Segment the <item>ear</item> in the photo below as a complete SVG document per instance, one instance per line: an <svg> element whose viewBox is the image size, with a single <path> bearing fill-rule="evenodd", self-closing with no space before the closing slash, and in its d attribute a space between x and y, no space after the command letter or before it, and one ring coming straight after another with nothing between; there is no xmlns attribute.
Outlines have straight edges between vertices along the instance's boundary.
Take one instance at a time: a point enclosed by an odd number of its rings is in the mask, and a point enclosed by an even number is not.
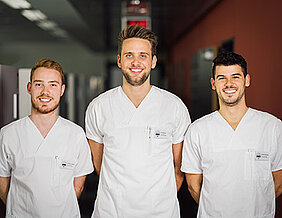
<svg viewBox="0 0 282 218"><path fill-rule="evenodd" d="M245 78L245 87L249 87L250 85L250 76L248 73Z"/></svg>
<svg viewBox="0 0 282 218"><path fill-rule="evenodd" d="M211 78L210 80L211 86L213 90L216 90L215 83L215 82L214 78Z"/></svg>
<svg viewBox="0 0 282 218"><path fill-rule="evenodd" d="M61 96L64 94L65 88L65 84L62 85Z"/></svg>
<svg viewBox="0 0 282 218"><path fill-rule="evenodd" d="M120 55L117 55L117 64L120 69L121 67L121 59Z"/></svg>
<svg viewBox="0 0 282 218"><path fill-rule="evenodd" d="M27 85L27 91L31 96L31 82L28 82Z"/></svg>
<svg viewBox="0 0 282 218"><path fill-rule="evenodd" d="M152 61L152 67L150 68L154 69L156 67L157 59L156 55L154 55Z"/></svg>

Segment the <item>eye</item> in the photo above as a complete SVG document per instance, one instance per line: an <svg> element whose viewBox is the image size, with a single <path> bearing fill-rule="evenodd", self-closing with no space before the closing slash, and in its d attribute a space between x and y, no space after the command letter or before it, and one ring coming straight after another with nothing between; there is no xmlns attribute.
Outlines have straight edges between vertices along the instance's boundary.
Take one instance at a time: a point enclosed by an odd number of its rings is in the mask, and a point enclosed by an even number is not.
<svg viewBox="0 0 282 218"><path fill-rule="evenodd" d="M59 86L55 83L52 83L51 86L52 87L56 87Z"/></svg>
<svg viewBox="0 0 282 218"><path fill-rule="evenodd" d="M130 58L133 56L130 54L126 54L125 57Z"/></svg>
<svg viewBox="0 0 282 218"><path fill-rule="evenodd" d="M146 58L147 56L143 54L139 56L142 58Z"/></svg>
<svg viewBox="0 0 282 218"><path fill-rule="evenodd" d="M34 84L36 87L40 87L41 85L41 83L36 83Z"/></svg>

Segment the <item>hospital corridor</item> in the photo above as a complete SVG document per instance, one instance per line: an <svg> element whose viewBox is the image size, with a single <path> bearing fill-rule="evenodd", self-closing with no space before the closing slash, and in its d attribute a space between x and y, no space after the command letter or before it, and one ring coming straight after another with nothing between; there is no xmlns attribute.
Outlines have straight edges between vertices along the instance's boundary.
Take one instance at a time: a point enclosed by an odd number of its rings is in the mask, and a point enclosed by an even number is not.
<svg viewBox="0 0 282 218"><path fill-rule="evenodd" d="M91 143L89 147L81 147L81 151L90 153L78 155L87 169L81 172L75 171L78 177L86 175L83 191L76 204L77 190L73 189L70 196L75 206L70 208L80 212L81 218L99 217L148 218L147 212L137 214L148 207L157 208L175 207L171 215L158 211L151 217L166 218L177 218L179 213L181 218L214 217L232 218L220 213L221 208L232 211L223 205L214 205L212 199L216 197L224 202L241 203L248 200L248 208L254 206L257 216L246 215L241 217L282 218L282 197L274 198L279 188L274 172L281 171L282 156L281 151L282 130L277 127L277 138L270 139L271 143L262 145L266 150L246 149L243 159L234 160L235 166L244 165L242 171L235 175L229 169L231 165L228 161L237 155L238 148L234 148L219 160L220 152L225 149L221 142L214 142L228 136L227 131L220 129L217 124L210 128L208 123L196 133L188 130L193 122L219 110L225 95L231 96L243 86L241 96L249 108L248 114L253 109L271 114L281 127L282 114L280 48L282 51L282 2L278 0L268 1L252 0L70 0L0 0L0 129L12 123L24 119L35 111L35 104L30 96L37 92L30 82L33 77L32 68L40 59L47 58L59 63L63 70L62 84L52 80L52 89L61 84L61 95L57 95L59 103L53 114L74 123L78 131L84 132ZM196 150L194 155L200 159L202 169L200 173L187 167L189 174L202 175L200 184L207 199L199 196L200 200L199 208L195 195L188 186L181 166L182 150L172 147L165 149L165 143L187 145L181 144L184 139L184 133L190 134L201 142L200 133L204 135L213 134L218 131L221 138L206 140L210 148ZM10 176L13 181L8 181L8 190L21 183L20 178L29 170L13 168L18 164L13 153L6 146L5 131L1 129L0 141L0 178ZM221 54L240 54L247 62L247 76L237 72L232 78L235 82L228 87L220 90L221 81L227 78L223 73L218 75L215 71L223 67L239 64L219 64L212 70L216 59ZM270 132L267 136L269 122L264 129L262 120L255 128L246 131L240 128L251 125L242 122L249 117L244 117L232 136L227 139L228 143L238 145L244 140L239 137L246 137L249 148L268 142ZM13 194L2 193L6 184L0 179L0 197L9 203L7 213L5 204L0 199L0 218L9 217L26 218L17 213L13 214L13 207L20 201L29 209L29 199L35 199L29 186L26 193L21 193L21 198L13 198L19 189L13 189ZM217 195L208 187L212 183L208 168L212 166L219 184L227 180L228 185L223 187L219 185L215 190L226 190L228 186L236 182L247 187L240 200L224 191ZM130 69L132 74L137 75L140 69L149 75L140 83L135 83L126 77L125 69L130 59L134 57L139 44L151 46L148 53L142 50L139 60L131 63ZM153 48L152 39L135 36L126 37L121 41L123 31L131 26L139 26L153 32L157 37L156 52ZM136 103L126 92L125 83L133 89L148 83L151 88L141 102ZM73 170L77 164L66 158L61 160L56 154L56 163L51 163L50 169L56 169L56 164L67 170ZM57 180L67 190L67 185L62 181L70 175L66 173L57 177L50 172L52 187ZM91 150L99 153L99 170L93 170L97 163L91 157ZM178 167L183 180L177 192L178 176L173 170ZM258 160L258 167L249 168L248 157ZM43 167L37 176L48 179L49 171ZM58 142L65 141L65 137L75 137L68 133L58 136ZM133 140L136 145L141 144L136 151L128 146ZM21 148L25 157L30 155L29 148ZM49 199L42 194L43 205L50 204ZM53 194L58 197L62 190L56 186ZM142 146L142 143L150 145L156 141L158 148ZM204 211L204 206L213 208L208 216ZM220 164L227 168L224 172L216 171ZM176 206L166 198L161 198L162 194L175 200ZM213 161L209 159L211 155L221 163L212 165ZM266 198L258 204L256 197L260 195ZM40 97L42 105L52 100ZM260 131L260 141L251 137ZM64 151L71 157L73 153L67 147ZM268 172L268 178L264 175L260 177L261 171ZM178 136L175 131L183 131L183 137ZM260 187L265 187L261 194L256 192ZM158 200L152 206L147 200ZM140 192L145 187L152 192ZM9 164L10 168L5 171L3 167ZM148 187L152 179L154 187ZM181 159L177 162L176 151ZM122 147L117 149L114 141ZM127 202L122 202L122 197L127 198ZM119 185L122 180L129 183ZM34 213L32 217L43 217ZM166 191L172 186L173 192ZM15 138L12 142L21 143ZM45 193L47 188L38 191ZM232 108L231 103L224 106ZM160 167L152 172L159 163ZM240 84L240 79L244 80L244 84ZM145 179L142 175L151 175ZM254 193L251 197L245 193ZM116 129L116 123L121 125ZM119 189L128 191L122 193ZM135 202L140 198L140 204ZM113 217L114 209L117 215ZM265 196L270 196L271 201ZM128 48L128 52L122 53ZM86 137L82 144L86 143Z"/></svg>

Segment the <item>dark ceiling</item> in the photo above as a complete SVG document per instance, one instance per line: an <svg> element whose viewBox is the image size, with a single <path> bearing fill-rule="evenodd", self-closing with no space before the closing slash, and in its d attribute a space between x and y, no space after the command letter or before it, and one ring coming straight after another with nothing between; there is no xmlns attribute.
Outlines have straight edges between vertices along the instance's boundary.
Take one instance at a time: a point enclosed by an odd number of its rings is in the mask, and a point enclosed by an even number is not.
<svg viewBox="0 0 282 218"><path fill-rule="evenodd" d="M113 0L109 1L101 0L28 0L33 8L41 10L48 18L56 23L67 32L70 38L77 40L95 52L110 52L116 50L116 43L118 34L121 29L121 0ZM173 44L173 41L181 37L181 35L191 28L196 21L206 14L208 10L215 6L220 0L181 0L177 1L167 0L151 0L151 11L152 29L159 36L160 46L161 49L167 48ZM0 44L7 42L15 42L20 43L31 42L42 43L50 41L57 42L68 40L68 37L64 38L55 36L41 29L34 23L22 16L20 9L12 9L0 0Z"/></svg>

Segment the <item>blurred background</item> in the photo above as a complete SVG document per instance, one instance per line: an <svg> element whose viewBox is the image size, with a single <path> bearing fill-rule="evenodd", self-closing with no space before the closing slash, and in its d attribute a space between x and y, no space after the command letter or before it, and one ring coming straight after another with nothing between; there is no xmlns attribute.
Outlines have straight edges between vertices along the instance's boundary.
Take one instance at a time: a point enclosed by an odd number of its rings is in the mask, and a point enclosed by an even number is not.
<svg viewBox="0 0 282 218"><path fill-rule="evenodd" d="M67 89L62 99L58 112L62 116L67 118L84 127L84 113L89 102L95 97L104 91L121 84L122 75L116 64L117 46L117 37L122 28L127 25L138 24L153 30L159 36L158 54L158 63L151 75L153 84L173 92L181 98L189 109L192 121L217 109L218 105L215 94L211 90L209 80L212 60L220 49L234 51L245 57L248 63L248 70L251 76L251 85L247 90L247 103L250 107L268 112L282 119L280 49L282 49L282 2L278 0L267 1L257 0L184 0L135 0L131 1L119 0L13 0L0 0L0 127L14 120L24 117L30 113L30 100L26 90L26 84L29 79L30 68L40 59L46 57L54 59L62 65L66 74L66 85ZM93 172L87 179L84 191L79 201L82 217L90 217L93 209L99 177ZM182 217L196 217L197 206L187 191L185 182L178 194ZM282 197L277 202L277 217L282 217ZM0 208L0 217L4 217L4 204Z"/></svg>

